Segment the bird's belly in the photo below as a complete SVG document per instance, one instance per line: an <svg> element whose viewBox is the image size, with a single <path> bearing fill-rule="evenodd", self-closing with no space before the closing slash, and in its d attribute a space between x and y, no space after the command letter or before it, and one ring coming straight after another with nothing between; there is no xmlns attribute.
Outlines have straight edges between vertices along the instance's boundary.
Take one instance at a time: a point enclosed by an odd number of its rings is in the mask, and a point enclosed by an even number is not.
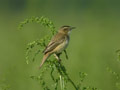
<svg viewBox="0 0 120 90"><path fill-rule="evenodd" d="M68 44L68 40L65 41L56 47L54 51L56 52L54 53L60 53L67 48Z"/></svg>

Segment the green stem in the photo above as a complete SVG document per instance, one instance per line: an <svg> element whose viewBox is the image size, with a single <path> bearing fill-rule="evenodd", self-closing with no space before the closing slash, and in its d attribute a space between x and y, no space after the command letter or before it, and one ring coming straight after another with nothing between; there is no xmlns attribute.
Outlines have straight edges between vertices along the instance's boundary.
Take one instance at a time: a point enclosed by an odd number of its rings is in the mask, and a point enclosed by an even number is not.
<svg viewBox="0 0 120 90"><path fill-rule="evenodd" d="M75 89L76 90L78 90L77 86L75 84L72 80L68 75L66 72L66 70L64 66L60 63L58 65L58 62L55 63L56 68L61 76L66 77L68 81L72 84ZM62 79L62 78L61 77L61 79Z"/></svg>

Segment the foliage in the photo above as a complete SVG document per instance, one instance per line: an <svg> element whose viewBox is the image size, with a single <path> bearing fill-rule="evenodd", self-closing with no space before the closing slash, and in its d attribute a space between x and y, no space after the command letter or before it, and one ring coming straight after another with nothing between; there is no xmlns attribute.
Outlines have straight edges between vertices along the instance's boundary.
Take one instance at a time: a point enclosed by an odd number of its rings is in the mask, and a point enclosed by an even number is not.
<svg viewBox="0 0 120 90"><path fill-rule="evenodd" d="M50 89L53 88L55 89L53 90L58 90L59 85L60 87L60 89L63 90L67 90L67 85L69 82L73 86L75 90L99 90L96 88L82 85L84 80L87 75L86 73L80 72L79 73L79 83L77 84L72 80L67 72L66 68L65 67L62 63L63 62L59 62L54 58L55 59L51 59L47 60L44 66L40 71L41 71L39 75L37 76L33 76L33 75L29 77L39 82L43 89L44 90L52 90L54 89ZM43 49L44 48L46 47L46 43L48 43L53 35L58 31L55 31L55 27L52 21L45 17L33 17L29 19L27 19L24 21L20 23L19 28L22 29L22 28L25 24L34 22L39 23L43 26L48 28L50 30L51 34L52 35L47 36L47 35L41 39L36 40L32 42L27 45L26 54L26 63L29 64L29 56L32 51L32 50L35 46L39 46L40 48L36 51L38 52L35 52L33 57L32 60L33 61L35 61L35 57L40 53L42 53ZM50 72L50 76L53 82L52 85L47 85L46 81L44 79L46 78L44 77L46 72L50 71L48 72Z"/></svg>
<svg viewBox="0 0 120 90"><path fill-rule="evenodd" d="M118 57L117 61L120 61L120 50L117 50L116 52Z"/></svg>
<svg viewBox="0 0 120 90"><path fill-rule="evenodd" d="M120 74L112 70L111 68L107 67L107 71L108 71L113 75L114 75L117 81L116 84L115 84L117 89L120 90L120 81L119 83L120 79ZM118 57L117 60L119 63L120 61L120 50L117 50L116 52Z"/></svg>
<svg viewBox="0 0 120 90"><path fill-rule="evenodd" d="M28 19L26 19L22 22L20 24L18 28L21 29L22 29L25 24L32 23L34 22L39 23L43 26L47 28L51 31L52 35L48 36L47 35L41 39L38 39L32 42L28 43L26 50L26 62L28 65L29 59L29 54L35 46L39 46L43 48L46 46L46 42L50 40L51 36L55 34L56 33L55 28L55 27L52 21L49 20L49 19L42 16L43 17L32 17ZM43 49L38 49L37 53L36 51L33 57L33 62L35 59L36 55L40 53L40 51L41 53Z"/></svg>

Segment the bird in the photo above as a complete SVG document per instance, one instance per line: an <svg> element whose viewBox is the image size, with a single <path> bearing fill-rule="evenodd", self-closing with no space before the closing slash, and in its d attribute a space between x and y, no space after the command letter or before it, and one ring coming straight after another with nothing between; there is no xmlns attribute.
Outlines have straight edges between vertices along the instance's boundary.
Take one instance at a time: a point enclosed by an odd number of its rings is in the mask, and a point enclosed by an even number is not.
<svg viewBox="0 0 120 90"><path fill-rule="evenodd" d="M52 39L50 41L46 47L43 52L44 53L42 61L39 67L39 69L40 69L46 60L53 54L54 54L55 58L59 61L61 61L60 56L60 54L64 51L66 53L65 49L66 49L69 43L70 38L70 34L71 30L75 29L75 27L69 26L67 25L65 25L61 27L60 28L56 34L57 35L54 35Z"/></svg>

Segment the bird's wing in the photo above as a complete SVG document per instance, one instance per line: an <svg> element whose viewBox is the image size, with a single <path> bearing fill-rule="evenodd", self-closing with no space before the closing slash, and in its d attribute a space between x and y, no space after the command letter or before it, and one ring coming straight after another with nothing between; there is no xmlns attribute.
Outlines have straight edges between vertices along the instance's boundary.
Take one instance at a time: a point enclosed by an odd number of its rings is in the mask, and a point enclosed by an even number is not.
<svg viewBox="0 0 120 90"><path fill-rule="evenodd" d="M64 42L65 38L64 35L58 34L56 34L53 38L45 49L44 51L45 55L46 53L51 51L57 47L57 46L63 42Z"/></svg>

